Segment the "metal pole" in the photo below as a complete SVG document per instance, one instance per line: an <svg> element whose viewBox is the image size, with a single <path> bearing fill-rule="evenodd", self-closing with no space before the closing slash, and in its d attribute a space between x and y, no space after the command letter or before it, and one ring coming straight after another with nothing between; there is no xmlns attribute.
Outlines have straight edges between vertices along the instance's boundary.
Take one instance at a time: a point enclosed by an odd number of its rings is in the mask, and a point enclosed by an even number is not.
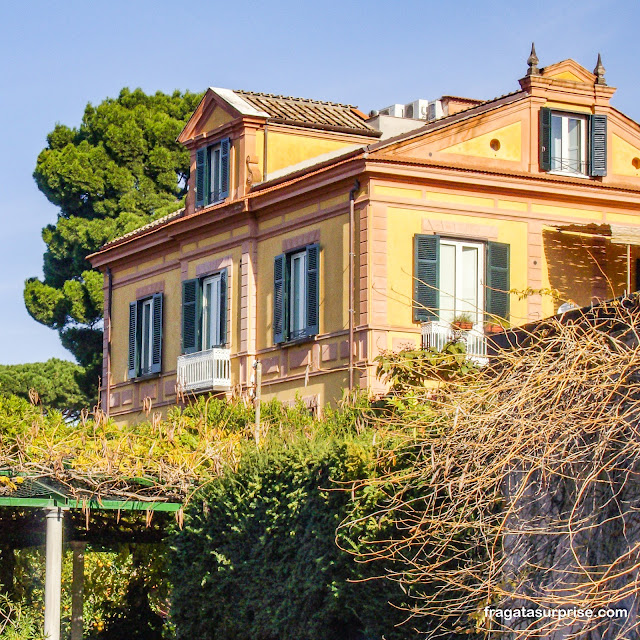
<svg viewBox="0 0 640 640"><path fill-rule="evenodd" d="M63 510L57 507L45 509L46 519L46 547L45 600L44 635L50 640L60 640L61 592L62 552L63 526Z"/></svg>
<svg viewBox="0 0 640 640"><path fill-rule="evenodd" d="M256 389L255 392L255 436L256 444L259 445L260 441L261 399L261 384L262 366L261 361L257 360L254 362L255 372Z"/></svg>
<svg viewBox="0 0 640 640"><path fill-rule="evenodd" d="M348 367L349 373L349 392L352 392L354 387L354 358L353 354L354 336L354 315L355 311L354 307L355 303L354 298L354 259L355 255L354 251L355 233L355 199L361 184L356 180L353 188L349 194L349 274L349 338L348 342L349 352L349 363Z"/></svg>
<svg viewBox="0 0 640 640"><path fill-rule="evenodd" d="M74 541L70 545L73 551L72 601L71 630L71 640L82 640L83 634L83 613L84 579L85 551L86 543L82 542Z"/></svg>
<svg viewBox="0 0 640 640"><path fill-rule="evenodd" d="M105 406L102 408L108 418L110 414L111 379L111 338L112 316L113 282L113 275L109 266L107 270L108 289L107 298L107 307L105 317L105 325L104 330L106 331L107 343L107 351L106 355L107 359L106 365L106 395ZM103 380L103 386L105 386L105 381Z"/></svg>

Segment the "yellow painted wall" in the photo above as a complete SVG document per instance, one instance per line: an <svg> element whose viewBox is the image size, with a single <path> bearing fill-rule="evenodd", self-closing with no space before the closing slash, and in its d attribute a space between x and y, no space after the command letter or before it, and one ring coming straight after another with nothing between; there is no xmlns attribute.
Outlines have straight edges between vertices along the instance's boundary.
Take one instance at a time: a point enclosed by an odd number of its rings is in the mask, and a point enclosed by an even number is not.
<svg viewBox="0 0 640 640"><path fill-rule="evenodd" d="M582 105L578 105L570 102L548 101L543 106L547 108L588 114L593 114L593 109L590 107Z"/></svg>
<svg viewBox="0 0 640 640"><path fill-rule="evenodd" d="M233 117L229 113L222 109L218 107L214 108L214 109L199 133L211 131L219 127L232 121Z"/></svg>
<svg viewBox="0 0 640 640"><path fill-rule="evenodd" d="M268 130L267 137L267 151L268 173L294 165L310 158L352 145L354 141L315 136L307 132L286 133Z"/></svg>
<svg viewBox="0 0 640 640"><path fill-rule="evenodd" d="M304 380L300 379L288 382L284 382L263 386L262 397L264 401L275 399L285 402L295 401L296 397L302 397L318 395L320 406L330 403L334 404L342 398L344 391L348 386L348 373L346 369L322 374L321 376L310 376L308 385L304 387Z"/></svg>
<svg viewBox="0 0 640 640"><path fill-rule="evenodd" d="M419 209L402 208L388 206L387 211L387 245L388 251L387 266L388 272L387 303L388 323L393 326L415 327L412 317L413 271L413 235L424 233L422 223L424 219L436 220L454 223L469 223L489 225L498 229L497 241L509 244L511 248L511 288L524 289L527 285L527 226L526 222L474 217L472 220L463 214L448 214ZM517 296L511 295L511 317L514 324L524 322L527 317L527 301L518 301Z"/></svg>
<svg viewBox="0 0 640 640"><path fill-rule="evenodd" d="M612 133L610 139L611 155L610 164L612 173L625 176L640 177L640 149L627 142L616 134ZM637 167L634 164L634 159Z"/></svg>
<svg viewBox="0 0 640 640"><path fill-rule="evenodd" d="M319 330L321 334L341 330L348 327L348 292L345 286L345 273L348 269L347 249L348 245L348 215L344 214L258 242L258 270L259 276L257 286L257 346L259 350L273 346L273 270L274 258L283 252L282 243L284 239L298 236L314 229L320 229L320 245L321 249L320 266Z"/></svg>
<svg viewBox="0 0 640 640"><path fill-rule="evenodd" d="M519 121L505 126L442 149L441 153L447 153L487 158L492 158L510 161L520 161L522 153L522 129L521 122ZM494 150L491 145L492 141L497 141L499 148Z"/></svg>
<svg viewBox="0 0 640 640"><path fill-rule="evenodd" d="M163 326L167 328L176 326L180 328L181 283L179 265L173 270L119 287L115 287L113 291L112 324L112 355L111 360L112 380L114 384L128 382L128 339L129 303L136 301L136 290L149 284L155 283L161 280L165 281L163 305ZM180 336L178 331L178 343L172 338L176 331L164 330L162 371L175 370L180 347L179 342Z"/></svg>
<svg viewBox="0 0 640 640"><path fill-rule="evenodd" d="M579 77L573 73L569 71L564 71L559 73L550 75L547 77L559 80L566 80L576 82L583 82L583 80Z"/></svg>

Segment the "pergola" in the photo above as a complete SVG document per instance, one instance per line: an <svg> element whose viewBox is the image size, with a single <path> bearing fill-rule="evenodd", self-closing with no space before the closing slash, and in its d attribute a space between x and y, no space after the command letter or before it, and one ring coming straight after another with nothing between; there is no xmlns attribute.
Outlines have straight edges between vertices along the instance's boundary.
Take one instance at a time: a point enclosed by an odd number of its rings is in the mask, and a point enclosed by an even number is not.
<svg viewBox="0 0 640 640"><path fill-rule="evenodd" d="M67 515L79 511L87 515L92 511L104 512L141 511L149 515L154 512L178 512L183 505L173 496L145 495L144 487L156 484L143 478L130 478L131 490L118 493L101 493L77 480L63 483L52 475L14 476L11 470L0 470L0 507L44 510L46 522L45 545L46 550L45 571L45 599L44 634L50 640L60 640L63 534L65 518L70 519ZM71 640L81 640L83 631L84 554L86 535L84 540L72 540L73 562ZM5 537L16 538L16 532L3 532Z"/></svg>

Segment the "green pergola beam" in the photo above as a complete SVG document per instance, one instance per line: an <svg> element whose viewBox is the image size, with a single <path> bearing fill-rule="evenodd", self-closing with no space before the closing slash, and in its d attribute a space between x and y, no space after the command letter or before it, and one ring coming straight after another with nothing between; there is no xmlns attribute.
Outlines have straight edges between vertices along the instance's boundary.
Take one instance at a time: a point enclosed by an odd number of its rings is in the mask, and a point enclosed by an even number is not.
<svg viewBox="0 0 640 640"><path fill-rule="evenodd" d="M55 497L40 497L36 498L22 497L6 497L0 497L0 506L42 508L58 507L69 509L78 509L87 508L95 510L122 510L145 511L150 510L154 511L175 512L182 508L182 503L166 502L152 502L127 500L103 500L99 501L95 499L85 501Z"/></svg>

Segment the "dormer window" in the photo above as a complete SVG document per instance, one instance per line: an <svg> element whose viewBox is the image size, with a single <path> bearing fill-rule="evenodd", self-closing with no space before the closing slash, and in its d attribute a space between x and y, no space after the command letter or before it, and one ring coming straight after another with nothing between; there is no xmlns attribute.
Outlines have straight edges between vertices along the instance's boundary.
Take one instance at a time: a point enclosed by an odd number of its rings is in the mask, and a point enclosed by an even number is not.
<svg viewBox="0 0 640 640"><path fill-rule="evenodd" d="M220 202L229 196L229 155L230 141L228 137L211 145L197 150L196 155L196 207L201 207Z"/></svg>
<svg viewBox="0 0 640 640"><path fill-rule="evenodd" d="M573 175L587 175L587 144L586 140L587 126L587 118L583 116L555 113L551 113L551 171Z"/></svg>
<svg viewBox="0 0 640 640"><path fill-rule="evenodd" d="M606 176L607 120L606 114L586 115L576 113L556 111L543 107L540 111L540 170L557 174L575 176Z"/></svg>

